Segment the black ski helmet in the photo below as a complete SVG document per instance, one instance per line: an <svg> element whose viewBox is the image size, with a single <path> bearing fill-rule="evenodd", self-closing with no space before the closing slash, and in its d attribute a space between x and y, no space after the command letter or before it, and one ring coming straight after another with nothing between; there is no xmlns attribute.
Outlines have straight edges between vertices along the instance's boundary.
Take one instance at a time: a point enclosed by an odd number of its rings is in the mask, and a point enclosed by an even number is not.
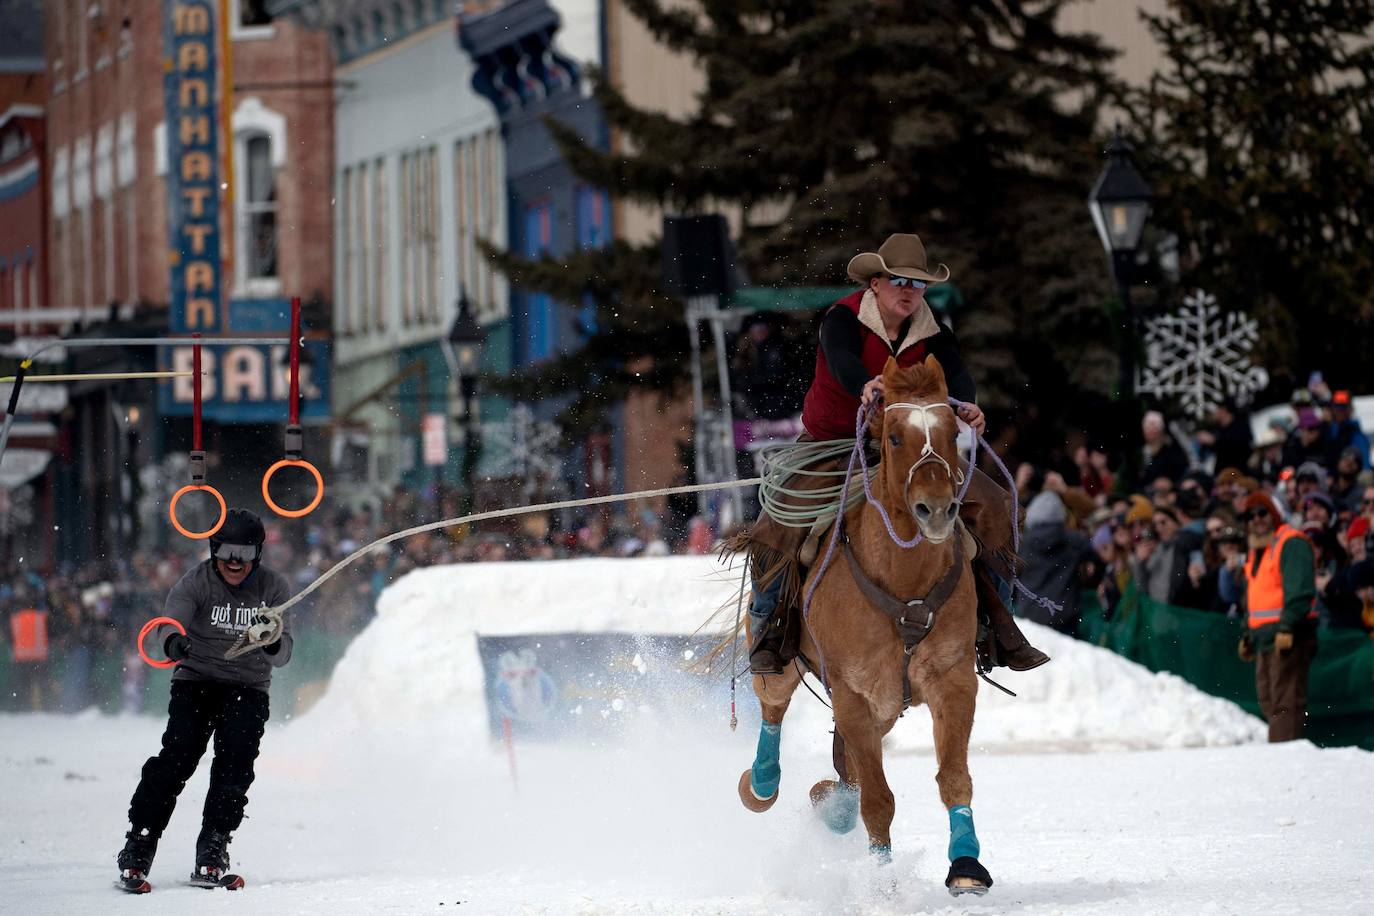
<svg viewBox="0 0 1374 916"><path fill-rule="evenodd" d="M265 529L261 518L250 510L236 507L228 510L223 524L210 539L211 557L215 557L221 544L250 545L257 548L252 565L255 569L261 557L263 545L265 541Z"/></svg>

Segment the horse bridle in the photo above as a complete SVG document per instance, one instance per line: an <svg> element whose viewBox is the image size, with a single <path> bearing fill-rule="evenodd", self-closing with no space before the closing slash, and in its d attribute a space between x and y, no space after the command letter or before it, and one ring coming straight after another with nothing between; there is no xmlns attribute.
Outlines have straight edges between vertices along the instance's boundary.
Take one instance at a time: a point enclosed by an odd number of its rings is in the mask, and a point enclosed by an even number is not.
<svg viewBox="0 0 1374 916"><path fill-rule="evenodd" d="M963 468L952 468L949 462L935 450L932 444L932 429L929 411L939 408L947 408L954 412L954 407L948 403L920 404L909 402L899 402L884 406L884 413L896 409L910 409L920 412L925 440L921 453L917 461L911 465L906 476L903 494L909 492L911 481L915 471L927 462L938 463L943 466L947 474L957 487L962 487L964 480Z"/></svg>

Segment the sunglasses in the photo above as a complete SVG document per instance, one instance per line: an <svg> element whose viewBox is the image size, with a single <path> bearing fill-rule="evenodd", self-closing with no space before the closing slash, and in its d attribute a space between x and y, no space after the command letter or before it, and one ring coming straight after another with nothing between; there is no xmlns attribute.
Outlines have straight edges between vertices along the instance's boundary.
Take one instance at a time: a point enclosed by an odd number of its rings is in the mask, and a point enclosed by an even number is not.
<svg viewBox="0 0 1374 916"><path fill-rule="evenodd" d="M1362 507L1367 506L1374 506L1374 499L1363 499L1360 504Z"/></svg>
<svg viewBox="0 0 1374 916"><path fill-rule="evenodd" d="M215 559L227 562L240 562L246 564L254 562L258 557L259 548L255 545L244 545L224 543L220 543L215 546L214 553Z"/></svg>
<svg viewBox="0 0 1374 916"><path fill-rule="evenodd" d="M1254 510L1242 514L1239 519L1244 522L1248 522L1260 519L1269 519L1269 513L1262 510Z"/></svg>
<svg viewBox="0 0 1374 916"><path fill-rule="evenodd" d="M888 275L887 279L892 286L896 288L904 288L909 286L914 289L921 290L927 288L928 284L925 282L917 279Z"/></svg>

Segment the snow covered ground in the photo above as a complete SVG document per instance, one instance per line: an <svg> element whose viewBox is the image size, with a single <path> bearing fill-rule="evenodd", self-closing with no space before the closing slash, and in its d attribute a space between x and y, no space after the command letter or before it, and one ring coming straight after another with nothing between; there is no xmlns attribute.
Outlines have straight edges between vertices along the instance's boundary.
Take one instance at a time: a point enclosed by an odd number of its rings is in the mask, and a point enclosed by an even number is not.
<svg viewBox="0 0 1374 916"><path fill-rule="evenodd" d="M185 888L209 764L188 785L153 869L154 894L136 899L111 889L127 803L143 759L156 749L162 722L156 719L36 716L0 716L0 870L6 913L242 912L261 913L925 913L1368 913L1368 897L1352 888L1374 851L1374 757L1362 750L1263 745L1258 721L1172 677L1151 674L1109 653L1037 629L1033 639L1055 658L1041 671L1005 678L1020 699L982 689L971 762L983 859L998 883L985 899L953 901L942 886L948 825L934 784L928 717L916 711L900 722L889 745L888 774L898 801L892 866L879 870L868 861L863 830L835 838L814 822L805 798L809 785L829 772L828 712L800 693L784 728L782 795L772 812L751 815L738 803L734 783L753 755L753 730L728 731L724 686L717 704L664 723L641 716L610 740L591 744L518 744L514 782L504 747L489 742L474 633L585 631L691 632L736 587L735 575L702 558L453 566L414 573L384 593L376 622L351 646L322 702L298 720L268 727L249 812L231 850L250 887L236 894Z"/></svg>

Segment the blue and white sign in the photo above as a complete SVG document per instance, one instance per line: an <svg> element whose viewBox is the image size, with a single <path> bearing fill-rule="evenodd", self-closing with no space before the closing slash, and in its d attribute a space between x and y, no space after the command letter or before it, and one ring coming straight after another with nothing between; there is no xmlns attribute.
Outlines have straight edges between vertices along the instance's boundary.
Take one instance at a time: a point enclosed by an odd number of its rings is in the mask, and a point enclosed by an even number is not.
<svg viewBox="0 0 1374 916"><path fill-rule="evenodd" d="M214 4L205 0L170 0L164 4L164 84L168 165L166 180L168 211L170 285L170 327L173 332L219 333L223 330L219 190L219 100L217 92L216 19Z"/></svg>

